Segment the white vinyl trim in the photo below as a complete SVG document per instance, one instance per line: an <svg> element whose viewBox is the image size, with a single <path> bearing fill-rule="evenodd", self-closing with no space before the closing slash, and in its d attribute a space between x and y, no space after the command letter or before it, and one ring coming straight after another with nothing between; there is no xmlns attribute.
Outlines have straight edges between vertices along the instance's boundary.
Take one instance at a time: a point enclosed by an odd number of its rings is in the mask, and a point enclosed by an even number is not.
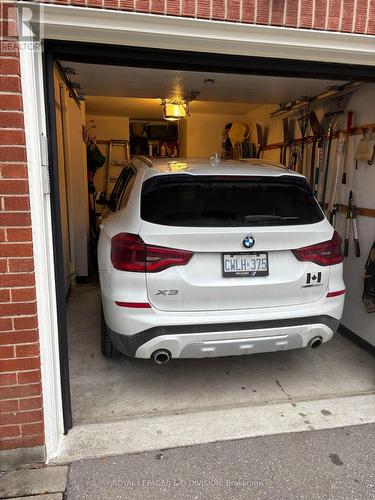
<svg viewBox="0 0 375 500"><path fill-rule="evenodd" d="M46 192L46 180L43 175L42 160L41 133L46 137L46 126L43 86L42 54L30 48L20 49L21 77L27 153L34 258L41 365L44 415L44 422L47 460L56 456L63 437L63 422L61 392L59 352L55 284L50 197Z"/></svg>
<svg viewBox="0 0 375 500"><path fill-rule="evenodd" d="M42 8L44 38L109 44L124 45L227 54L246 55L364 65L375 65L375 36L365 35L245 24L129 12L81 7L45 4L41 6L24 2L18 4L33 8Z"/></svg>

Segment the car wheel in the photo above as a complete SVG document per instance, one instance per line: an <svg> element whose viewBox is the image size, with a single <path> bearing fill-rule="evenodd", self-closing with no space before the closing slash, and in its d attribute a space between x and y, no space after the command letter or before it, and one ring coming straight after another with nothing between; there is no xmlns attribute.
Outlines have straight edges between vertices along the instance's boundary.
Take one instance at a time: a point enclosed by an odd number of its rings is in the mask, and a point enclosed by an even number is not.
<svg viewBox="0 0 375 500"><path fill-rule="evenodd" d="M101 309L101 347L102 353L105 357L110 358L112 358L118 354L117 350L114 346L111 340L108 330L108 328L105 322L103 311L103 309Z"/></svg>

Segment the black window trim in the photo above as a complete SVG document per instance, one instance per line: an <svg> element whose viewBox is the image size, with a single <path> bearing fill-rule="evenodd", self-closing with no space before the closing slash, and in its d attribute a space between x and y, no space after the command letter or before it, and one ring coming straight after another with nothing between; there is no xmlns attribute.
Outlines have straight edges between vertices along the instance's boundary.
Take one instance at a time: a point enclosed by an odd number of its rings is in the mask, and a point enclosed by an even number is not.
<svg viewBox="0 0 375 500"><path fill-rule="evenodd" d="M135 175L136 171L132 163L129 163L124 166L119 175L111 193L110 197L108 201L108 206L112 213L118 212L122 197L128 182L131 177ZM130 174L124 181L125 174L127 170L131 170ZM117 188L119 189L119 193L116 201L114 199L116 192Z"/></svg>
<svg viewBox="0 0 375 500"><path fill-rule="evenodd" d="M119 198L117 206L116 211L123 210L127 207L122 205L124 199L124 196L130 183L131 183L133 187L136 176L136 172L134 168L135 167L131 168L131 172L126 181L122 189L122 192ZM128 198L127 202L130 199Z"/></svg>

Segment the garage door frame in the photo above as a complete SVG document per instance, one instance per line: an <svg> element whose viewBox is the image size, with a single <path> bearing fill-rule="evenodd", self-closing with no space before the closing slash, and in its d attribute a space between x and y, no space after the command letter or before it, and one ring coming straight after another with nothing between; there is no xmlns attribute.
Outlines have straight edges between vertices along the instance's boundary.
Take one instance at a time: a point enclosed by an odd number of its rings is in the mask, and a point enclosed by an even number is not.
<svg viewBox="0 0 375 500"><path fill-rule="evenodd" d="M45 41L44 57L30 46L20 51L22 85L25 104L24 108L33 231L41 356L47 455L50 459L57 453L63 430L68 431L72 427L69 381L67 337L64 282L62 274L62 245L57 171L52 166L57 164L57 142L55 130L52 69L55 59L61 59L97 63L99 54L103 64L108 64L181 69L243 74L254 74L324 78L343 80L352 79L374 82L374 67L370 65L371 44L368 37L359 40L357 35L348 35L343 44L342 34L328 34L330 41L327 49L327 33L321 34L322 40L313 35L317 55L321 60L311 61L313 43L309 43L312 31L235 25L237 38L230 40L229 33L224 50L222 43L228 29L233 29L232 23L214 23L205 48L212 51L199 52L191 39L194 50L188 51L175 50L181 43L181 37L174 30L182 20L193 37L195 27L205 30L201 21L163 17L136 14L115 12L116 20L113 12L93 9L78 9L83 15L77 15L77 8L45 5L44 9L45 35L52 38ZM142 37L138 43L130 36L120 38L123 45L110 45L114 41L112 20L116 24L120 19L127 34L136 21L135 35ZM239 44L245 43L247 52L259 53L258 46L265 34L276 42L267 44L267 59L258 55L245 55ZM43 136L48 138L49 174L50 194L48 187ZM284 50L290 37L290 59L280 59L280 46ZM144 33L151 28L152 17L158 25L158 32ZM90 29L83 30L79 36L77 31L86 23L90 22ZM249 45L248 36L250 32L254 43ZM44 89L39 80L44 72ZM282 45L275 41L283 35ZM135 46L125 45L133 39ZM303 39L305 47L298 45ZM336 62L345 59L347 64ZM354 61L363 63L353 65Z"/></svg>

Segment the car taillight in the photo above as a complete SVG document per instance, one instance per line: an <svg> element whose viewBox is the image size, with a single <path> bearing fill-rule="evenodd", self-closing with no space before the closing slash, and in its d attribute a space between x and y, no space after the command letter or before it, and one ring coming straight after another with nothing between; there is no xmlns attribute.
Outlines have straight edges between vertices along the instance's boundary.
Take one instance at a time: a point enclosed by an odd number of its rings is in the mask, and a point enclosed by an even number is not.
<svg viewBox="0 0 375 500"><path fill-rule="evenodd" d="M343 262L343 257L341 245L342 241L337 232L335 231L331 240L305 247L293 250L295 257L300 261L307 261L315 263L322 266L327 266L337 264Z"/></svg>
<svg viewBox="0 0 375 500"><path fill-rule="evenodd" d="M140 236L128 233L119 233L112 238L111 243L111 260L114 267L119 270L134 272L158 272L173 266L177 266L186 265L190 260L193 254L189 251L151 245L145 243Z"/></svg>

